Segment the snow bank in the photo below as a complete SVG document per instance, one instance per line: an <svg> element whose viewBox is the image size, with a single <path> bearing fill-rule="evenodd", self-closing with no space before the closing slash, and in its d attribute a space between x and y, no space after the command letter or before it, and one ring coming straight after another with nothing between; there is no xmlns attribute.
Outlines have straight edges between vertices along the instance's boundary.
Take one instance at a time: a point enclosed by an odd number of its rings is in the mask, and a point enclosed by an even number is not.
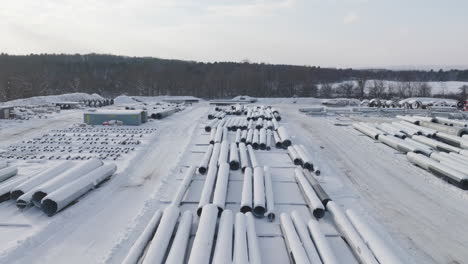
<svg viewBox="0 0 468 264"><path fill-rule="evenodd" d="M96 94L78 93L69 93L69 94L41 96L19 99L6 102L0 103L1 106L8 106L12 105L12 106L35 105L40 105L66 101L67 102L78 102L83 100L87 100L104 99L100 95Z"/></svg>
<svg viewBox="0 0 468 264"><path fill-rule="evenodd" d="M137 101L136 101L131 97L125 95L121 95L119 96L114 99L114 103L117 104L128 104L137 103Z"/></svg>
<svg viewBox="0 0 468 264"><path fill-rule="evenodd" d="M320 104L322 101L322 99L315 98L311 97L299 97L295 98L289 97L291 98L257 98L257 103L274 104L290 104L294 103L301 104Z"/></svg>

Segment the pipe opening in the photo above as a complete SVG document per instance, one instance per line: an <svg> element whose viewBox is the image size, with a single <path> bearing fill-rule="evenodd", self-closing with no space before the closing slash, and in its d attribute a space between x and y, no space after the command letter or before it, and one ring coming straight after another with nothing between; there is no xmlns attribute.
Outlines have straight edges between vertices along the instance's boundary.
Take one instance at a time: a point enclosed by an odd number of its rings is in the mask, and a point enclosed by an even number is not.
<svg viewBox="0 0 468 264"><path fill-rule="evenodd" d="M460 188L464 190L468 190L468 179L462 179L459 183Z"/></svg>
<svg viewBox="0 0 468 264"><path fill-rule="evenodd" d="M253 213L254 215L258 217L264 217L264 215L266 211L265 207L259 206L255 207L254 206Z"/></svg>
<svg viewBox="0 0 468 264"><path fill-rule="evenodd" d="M16 204L18 208L22 209L26 208L29 203L27 201L21 200L17 200Z"/></svg>
<svg viewBox="0 0 468 264"><path fill-rule="evenodd" d="M278 142L275 144L276 148L282 148L282 143L280 142Z"/></svg>
<svg viewBox="0 0 468 264"><path fill-rule="evenodd" d="M230 164L230 169L233 170L238 170L240 166L239 163L240 162L235 161L231 161Z"/></svg>
<svg viewBox="0 0 468 264"><path fill-rule="evenodd" d="M258 150L259 146L259 144L257 143L252 143L252 146L254 150Z"/></svg>
<svg viewBox="0 0 468 264"><path fill-rule="evenodd" d="M17 200L18 198L24 194L25 193L20 190L16 190L10 193L10 198L14 200Z"/></svg>
<svg viewBox="0 0 468 264"><path fill-rule="evenodd" d="M294 164L297 165L298 165L302 166L303 164L302 160L298 158L297 158L295 159L294 160Z"/></svg>
<svg viewBox="0 0 468 264"><path fill-rule="evenodd" d="M40 208L41 206L41 201L47 194L41 191L37 191L39 192L34 193L32 197L32 201L34 204L36 206Z"/></svg>
<svg viewBox="0 0 468 264"><path fill-rule="evenodd" d="M275 214L273 213L269 213L267 216L267 218L269 222L273 222L275 219Z"/></svg>
<svg viewBox="0 0 468 264"><path fill-rule="evenodd" d="M240 210L243 214L244 213L251 212L252 210L253 209L249 206L242 206Z"/></svg>
<svg viewBox="0 0 468 264"><path fill-rule="evenodd" d="M199 167L198 171L199 171L200 174L205 174L207 171L208 170L204 167Z"/></svg>
<svg viewBox="0 0 468 264"><path fill-rule="evenodd" d="M199 217L201 216L202 212L202 207L201 207L197 209L197 212L196 212Z"/></svg>
<svg viewBox="0 0 468 264"><path fill-rule="evenodd" d="M46 199L46 200L42 202L41 208L45 214L49 216L53 216L57 211L57 209L58 207L56 202L49 199Z"/></svg>
<svg viewBox="0 0 468 264"><path fill-rule="evenodd" d="M291 141L288 139L287 139L283 141L282 144L284 147L289 147L291 145Z"/></svg>
<svg viewBox="0 0 468 264"><path fill-rule="evenodd" d="M266 144L262 143L259 145L259 147L261 150L265 150L266 148Z"/></svg>
<svg viewBox="0 0 468 264"><path fill-rule="evenodd" d="M325 210L321 208L318 208L313 211L313 215L318 219L323 217L325 213Z"/></svg>

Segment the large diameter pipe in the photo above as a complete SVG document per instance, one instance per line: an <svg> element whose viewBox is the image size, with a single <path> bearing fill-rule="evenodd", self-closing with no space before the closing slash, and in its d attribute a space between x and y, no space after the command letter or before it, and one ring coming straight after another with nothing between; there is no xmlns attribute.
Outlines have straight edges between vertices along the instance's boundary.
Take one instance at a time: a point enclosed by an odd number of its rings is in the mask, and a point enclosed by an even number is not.
<svg viewBox="0 0 468 264"><path fill-rule="evenodd" d="M231 210L225 210L222 214L220 219L215 249L213 258L212 263L223 263L230 264L232 260L233 234L233 214Z"/></svg>
<svg viewBox="0 0 468 264"><path fill-rule="evenodd" d="M48 216L52 216L76 200L84 194L88 192L115 173L117 166L114 164L109 164L100 167L55 190L48 194L42 199L41 204L41 208Z"/></svg>
<svg viewBox="0 0 468 264"><path fill-rule="evenodd" d="M352 224L357 230L361 236L368 246L372 251L378 260L380 264L402 264L404 263L390 248L381 237L377 235L361 217L353 211L349 209L345 211L348 218Z"/></svg>
<svg viewBox="0 0 468 264"><path fill-rule="evenodd" d="M6 168L8 166L8 162L5 160L0 160L0 169Z"/></svg>
<svg viewBox="0 0 468 264"><path fill-rule="evenodd" d="M51 179L69 169L75 165L70 161L64 161L58 165L45 170L34 176L29 179L21 184L15 187L11 191L11 198L16 200L25 193L29 191L35 187Z"/></svg>
<svg viewBox="0 0 468 264"><path fill-rule="evenodd" d="M330 200L331 202L331 198L329 196L314 177L310 171L306 169L304 169L303 172L305 176L305 177L315 192L317 196L325 207Z"/></svg>
<svg viewBox="0 0 468 264"><path fill-rule="evenodd" d="M262 264L261 257L260 249L255 226L255 222L254 217L251 212L245 213L246 219L247 232L248 248L250 264Z"/></svg>
<svg viewBox="0 0 468 264"><path fill-rule="evenodd" d="M195 166L190 166L184 175L182 182L179 187L175 197L174 198L171 204L174 206L178 206L181 204L182 200L192 181L196 168Z"/></svg>
<svg viewBox="0 0 468 264"><path fill-rule="evenodd" d="M418 136L416 135L411 138L416 141L427 145L435 149L437 149L441 151L449 152L453 152L460 153L461 149L442 142L423 136Z"/></svg>
<svg viewBox="0 0 468 264"><path fill-rule="evenodd" d="M280 218L280 226L289 255L291 263L302 264L312 264L309 260L306 252L295 229L292 221L290 216L285 213L281 213Z"/></svg>
<svg viewBox="0 0 468 264"><path fill-rule="evenodd" d="M263 217L266 211L265 189L264 180L264 172L262 167L256 167L254 168L253 179L253 205L254 205L253 209L253 213L258 217Z"/></svg>
<svg viewBox="0 0 468 264"><path fill-rule="evenodd" d="M2 202L11 199L11 193L10 191L18 185L22 183L28 179L28 177L13 177L7 180L6 180L0 184L0 202Z"/></svg>
<svg viewBox="0 0 468 264"><path fill-rule="evenodd" d="M221 144L220 152L218 162L218 166L222 165L221 164L229 162L228 158L229 154L229 147L230 149L229 143L230 142L226 141L223 140Z"/></svg>
<svg viewBox="0 0 468 264"><path fill-rule="evenodd" d="M241 142L245 143L247 138L248 132L247 132L248 130L246 129L244 130L242 130L242 132L240 142Z"/></svg>
<svg viewBox="0 0 468 264"><path fill-rule="evenodd" d="M273 190L273 186L272 182L270 169L268 166L264 166L264 175L266 203L266 207L267 211L266 210L265 214L269 222L270 221L271 222L275 220L275 214L276 216L275 210L275 206Z"/></svg>
<svg viewBox="0 0 468 264"><path fill-rule="evenodd" d="M253 139L254 131L253 129L249 129L247 133L246 142L246 144L250 145L251 144L252 144Z"/></svg>
<svg viewBox="0 0 468 264"><path fill-rule="evenodd" d="M254 129L252 141L252 146L255 150L259 149L259 131L258 129Z"/></svg>
<svg viewBox="0 0 468 264"><path fill-rule="evenodd" d="M187 254L187 250L192 224L192 212L187 210L182 215L179 221L177 231L172 244L167 258L164 264L181 264L185 263L185 259Z"/></svg>
<svg viewBox="0 0 468 264"><path fill-rule="evenodd" d="M245 168L249 167L249 159L247 151L247 149L244 143L240 143L239 146L239 151L240 165L243 172L245 169Z"/></svg>
<svg viewBox="0 0 468 264"><path fill-rule="evenodd" d="M223 135L223 128L219 126L216 129L215 139L214 142L217 143L221 143Z"/></svg>
<svg viewBox="0 0 468 264"><path fill-rule="evenodd" d="M366 264L379 264L370 250L357 232L347 218L338 205L333 201L327 202L327 209L331 214L334 221L339 230L343 235L356 256L358 257L361 263Z"/></svg>
<svg viewBox="0 0 468 264"><path fill-rule="evenodd" d="M442 117L435 117L437 123L447 125L453 126L466 127L468 126L468 124L464 122L456 120L446 118Z"/></svg>
<svg viewBox="0 0 468 264"><path fill-rule="evenodd" d="M214 145L210 144L204 155L202 160L201 161L199 165L198 170L200 174L204 174L206 173L208 168L209 162L211 158L212 152L213 154Z"/></svg>
<svg viewBox="0 0 468 264"><path fill-rule="evenodd" d="M301 158L294 147L295 146L290 146L287 148L288 154L295 165L303 165L303 162Z"/></svg>
<svg viewBox="0 0 468 264"><path fill-rule="evenodd" d="M250 164L251 164L253 168L255 168L259 166L259 164L257 160L256 156L253 149L251 145L248 145L247 148L250 159Z"/></svg>
<svg viewBox="0 0 468 264"><path fill-rule="evenodd" d="M274 139L276 148L282 148L283 146L283 144L280 137L277 132L278 131L274 131L273 134Z"/></svg>
<svg viewBox="0 0 468 264"><path fill-rule="evenodd" d="M417 119L413 117L409 116L396 115L396 118L409 122L413 124L414 124L418 125L420 121Z"/></svg>
<svg viewBox="0 0 468 264"><path fill-rule="evenodd" d="M216 183L215 189L213 197L213 204L217 206L218 208L220 216L225 207L226 198L229 179L229 164L227 163L222 163L219 168Z"/></svg>
<svg viewBox="0 0 468 264"><path fill-rule="evenodd" d="M248 259L247 238L247 231L246 216L242 213L237 213L236 216L235 228L234 243L234 249L233 264L243 264L248 263Z"/></svg>
<svg viewBox="0 0 468 264"><path fill-rule="evenodd" d="M311 171L314 171L314 167L312 159L310 155L303 145L294 145L294 147L296 151L301 159L303 163L302 166L307 169Z"/></svg>
<svg viewBox="0 0 468 264"><path fill-rule="evenodd" d="M231 143L230 147L229 156L229 161L230 169L233 170L238 170L240 166L240 162L239 157L238 148L236 143Z"/></svg>
<svg viewBox="0 0 468 264"><path fill-rule="evenodd" d="M406 135L399 131L399 130L392 127L387 124L386 125L382 124L377 124L379 125L376 125L378 129L382 131L387 134L404 139L405 137L406 139Z"/></svg>
<svg viewBox="0 0 468 264"><path fill-rule="evenodd" d="M411 145L413 145L416 149L417 150L413 152L421 153L427 156L429 156L434 150L430 147L424 144L414 140L411 138L406 138L403 140Z"/></svg>
<svg viewBox="0 0 468 264"><path fill-rule="evenodd" d="M208 166L208 169L212 167L217 167L221 149L221 144L219 143L215 143L213 149Z"/></svg>
<svg viewBox="0 0 468 264"><path fill-rule="evenodd" d="M277 131L284 147L287 147L291 145L291 139L285 127L281 126L280 126Z"/></svg>
<svg viewBox="0 0 468 264"><path fill-rule="evenodd" d="M103 165L103 161L96 159L91 159L80 164L50 180L33 189L34 193L32 196L32 201L36 207L41 208L41 200L50 193L56 190L60 187L80 177L81 177Z"/></svg>
<svg viewBox="0 0 468 264"><path fill-rule="evenodd" d="M462 127L456 127L443 125L430 122L426 122L424 121L420 123L421 126L429 128L452 135L458 136L460 137L466 134L468 134L468 128Z"/></svg>
<svg viewBox="0 0 468 264"><path fill-rule="evenodd" d="M378 129L373 129L367 126L366 126L362 123L354 123L352 124L353 128L366 135L376 140L378 139L380 134L383 134L383 132L376 130Z"/></svg>
<svg viewBox="0 0 468 264"><path fill-rule="evenodd" d="M314 191L309 183L306 179L301 169L296 167L295 172L295 177L298 185L308 206L310 211L316 218L320 218L324 216L325 210L324 206Z"/></svg>
<svg viewBox="0 0 468 264"><path fill-rule="evenodd" d="M211 132L211 131L213 128L218 122L218 121L219 120L215 119L211 121L205 126L205 131L207 132Z"/></svg>
<svg viewBox="0 0 468 264"><path fill-rule="evenodd" d="M412 163L426 170L429 170L429 164L435 163L437 162L423 155L412 152L409 152L405 155L407 155L407 159ZM436 154L432 153L431 156Z"/></svg>
<svg viewBox="0 0 468 264"><path fill-rule="evenodd" d="M451 180L452 181L456 182L462 189L468 189L468 176L465 172L461 172L453 168L443 164L439 163L435 163L433 164L429 164L429 170L434 173L437 174L442 175Z"/></svg>
<svg viewBox="0 0 468 264"><path fill-rule="evenodd" d="M407 126L404 125L399 122L392 122L391 124L402 132L408 135L408 136L415 135L419 135L422 133L417 130L411 127Z"/></svg>
<svg viewBox="0 0 468 264"><path fill-rule="evenodd" d="M418 133L419 134L430 137L433 137L437 132L436 130L428 128L422 126L418 126L408 122L404 121L403 121L399 123L404 127L409 127L417 131Z"/></svg>
<svg viewBox="0 0 468 264"><path fill-rule="evenodd" d="M266 130L265 128L261 128L260 130L259 137L259 147L261 150L265 150L267 147L267 139Z"/></svg>
<svg viewBox="0 0 468 264"><path fill-rule="evenodd" d="M208 170L208 171L202 191L197 211L197 215L200 216L205 205L209 204L213 191L217 175L218 170L218 166L210 166Z"/></svg>
<svg viewBox="0 0 468 264"><path fill-rule="evenodd" d="M212 128L214 129L211 129L210 136L209 144L210 142L210 144L214 144L215 142L217 129L216 128Z"/></svg>
<svg viewBox="0 0 468 264"><path fill-rule="evenodd" d="M269 150L271 149L272 145L272 133L271 129L268 129L266 133L266 149Z"/></svg>
<svg viewBox="0 0 468 264"><path fill-rule="evenodd" d="M339 263L326 237L321 230L319 224L317 220L313 218L311 218L308 223L308 229L314 241L314 243L320 255L323 264L339 264Z"/></svg>
<svg viewBox="0 0 468 264"><path fill-rule="evenodd" d="M121 264L133 264L138 263L138 261L143 254L144 249L151 239L156 231L160 222L162 215L162 210L157 210L143 231L133 245L125 258Z"/></svg>
<svg viewBox="0 0 468 264"><path fill-rule="evenodd" d="M180 209L174 206L170 206L165 209L159 225L147 251L146 255L143 260L142 264L159 264L164 263L164 257L166 256L166 252L169 246L169 243L173 234L176 224L180 214Z"/></svg>
<svg viewBox="0 0 468 264"><path fill-rule="evenodd" d="M253 198L252 183L252 169L248 166L244 171L243 186L242 191L241 202L241 206L240 211L244 213L252 211Z"/></svg>
<svg viewBox="0 0 468 264"><path fill-rule="evenodd" d="M2 182L14 176L18 173L18 171L17 167L13 167L9 166L11 167L5 167L7 168L0 169L0 182Z"/></svg>
<svg viewBox="0 0 468 264"><path fill-rule="evenodd" d="M304 222L298 211L294 210L291 214L291 217L296 230L302 244L305 250L309 260L312 263L316 263L321 264L322 262L318 253L310 236L305 223Z"/></svg>
<svg viewBox="0 0 468 264"><path fill-rule="evenodd" d="M438 132L435 137L438 139L443 141L449 144L460 147L462 142L464 141L462 137L459 137L455 135L451 135L446 133L440 132Z"/></svg>
<svg viewBox="0 0 468 264"><path fill-rule="evenodd" d="M218 209L216 205L209 204L204 206L203 211L200 218L197 231L195 237L191 251L188 263L191 264L209 264L212 250L214 236L215 232L218 213Z"/></svg>
<svg viewBox="0 0 468 264"><path fill-rule="evenodd" d="M241 137L242 133L241 129L237 129L236 133L235 142L237 145L241 142Z"/></svg>

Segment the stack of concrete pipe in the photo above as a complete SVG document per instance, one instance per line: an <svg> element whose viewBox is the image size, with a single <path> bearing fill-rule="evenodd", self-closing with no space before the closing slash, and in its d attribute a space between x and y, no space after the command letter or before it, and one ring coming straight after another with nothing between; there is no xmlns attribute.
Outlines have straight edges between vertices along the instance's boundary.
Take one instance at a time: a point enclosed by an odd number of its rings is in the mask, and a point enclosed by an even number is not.
<svg viewBox="0 0 468 264"><path fill-rule="evenodd" d="M104 165L99 159L92 159L76 164L70 161L63 162L58 165L45 170L35 175L25 176L17 179L13 179L7 183L8 188L0 188L2 197L15 200L17 207L21 209L34 205L39 208L50 217L69 205L107 179L113 175L117 168L115 164Z"/></svg>
<svg viewBox="0 0 468 264"><path fill-rule="evenodd" d="M18 171L17 167L13 166L8 166L8 164L6 160L0 160L0 202L2 202L10 199L10 191L12 187L26 179L26 177L20 177L14 175L17 175Z"/></svg>
<svg viewBox="0 0 468 264"><path fill-rule="evenodd" d="M247 167L244 172L242 193L241 196L241 207L240 209L242 213L252 212L255 217L261 218L266 217L269 221L273 221L275 218L275 205L273 191L273 184L270 170L268 166L263 167L254 167L256 168Z"/></svg>
<svg viewBox="0 0 468 264"><path fill-rule="evenodd" d="M167 109L154 113L153 113L149 116L154 119L162 119L171 115L179 111L180 111L180 109L176 107L175 108Z"/></svg>

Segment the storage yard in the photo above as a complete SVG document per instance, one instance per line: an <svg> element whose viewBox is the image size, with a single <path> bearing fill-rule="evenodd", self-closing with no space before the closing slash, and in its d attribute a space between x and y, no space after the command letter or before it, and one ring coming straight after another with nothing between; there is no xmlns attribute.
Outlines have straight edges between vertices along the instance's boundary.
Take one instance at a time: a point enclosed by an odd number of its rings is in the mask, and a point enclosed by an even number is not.
<svg viewBox="0 0 468 264"><path fill-rule="evenodd" d="M210 102L193 98L142 98L121 96L99 110L85 102L81 107L49 113L47 119L31 112L28 120L0 120L0 263L387 263L463 263L467 260L468 182L468 122L454 118L454 111L422 109L382 109L350 106L335 108L304 101L258 99L240 104L236 99Z"/></svg>

